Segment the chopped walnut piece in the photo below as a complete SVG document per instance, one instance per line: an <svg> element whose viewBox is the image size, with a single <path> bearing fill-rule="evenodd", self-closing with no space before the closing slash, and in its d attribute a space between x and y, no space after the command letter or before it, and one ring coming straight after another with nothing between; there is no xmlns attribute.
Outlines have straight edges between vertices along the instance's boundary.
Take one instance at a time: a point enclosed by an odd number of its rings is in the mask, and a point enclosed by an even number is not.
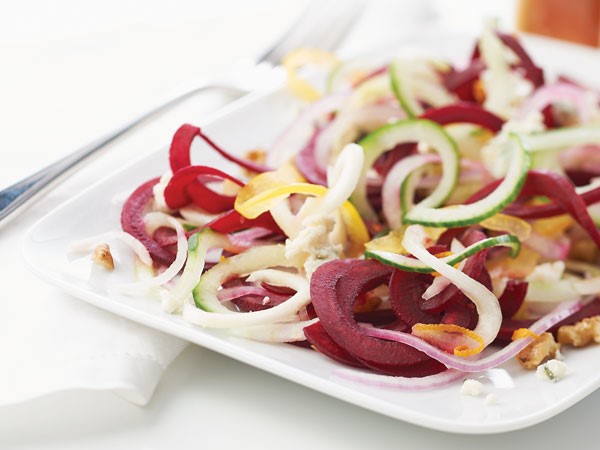
<svg viewBox="0 0 600 450"><path fill-rule="evenodd" d="M108 270L114 270L114 261L111 253L108 244L99 244L95 249L92 256L92 261L95 263L100 265Z"/></svg>
<svg viewBox="0 0 600 450"><path fill-rule="evenodd" d="M566 325L559 328L557 335L559 343L565 345L571 345L575 347L581 347L593 342L600 343L600 316L593 316L582 320L573 325Z"/></svg>
<svg viewBox="0 0 600 450"><path fill-rule="evenodd" d="M523 367L527 369L534 369L543 362L548 359L554 358L560 350L560 344L556 343L552 334L546 331L530 344L517 355L517 359L521 365Z"/></svg>

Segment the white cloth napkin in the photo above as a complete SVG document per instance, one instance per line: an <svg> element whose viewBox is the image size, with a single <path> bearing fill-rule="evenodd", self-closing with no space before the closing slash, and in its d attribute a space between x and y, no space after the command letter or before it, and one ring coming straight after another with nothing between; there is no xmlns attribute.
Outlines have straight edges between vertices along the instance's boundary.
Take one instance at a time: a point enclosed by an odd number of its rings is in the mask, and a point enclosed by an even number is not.
<svg viewBox="0 0 600 450"><path fill-rule="evenodd" d="M112 390L132 402L142 405L148 402L164 370L185 346L185 342L98 309L68 295L36 278L26 267L20 249L23 233L46 208L41 206L24 214L0 230L0 243L2 291L0 306L0 357L1 361L0 380L0 405L15 403L61 390L93 389Z"/></svg>

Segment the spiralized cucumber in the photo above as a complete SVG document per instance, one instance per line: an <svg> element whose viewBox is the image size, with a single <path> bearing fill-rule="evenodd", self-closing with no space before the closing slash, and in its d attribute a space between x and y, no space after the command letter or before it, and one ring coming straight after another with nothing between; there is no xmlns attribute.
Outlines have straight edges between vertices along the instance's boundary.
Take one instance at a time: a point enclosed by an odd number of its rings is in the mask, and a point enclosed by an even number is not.
<svg viewBox="0 0 600 450"><path fill-rule="evenodd" d="M440 208L436 208L427 204L428 197L405 214L404 223L417 224L435 227L459 227L478 223L500 211L517 197L524 182L530 165L530 159L529 152L525 147L519 135L511 133L506 143L508 147L505 151L510 152L510 161L507 173L503 180L493 192L486 197L474 203L448 206Z"/></svg>
<svg viewBox="0 0 600 450"><path fill-rule="evenodd" d="M459 263L465 259L485 249L497 246L504 246L509 248L511 257L516 257L519 253L521 245L518 239L514 236L506 234L482 240L466 248L460 252L438 259L449 265L453 266ZM424 273L431 273L435 271L432 267L423 263L417 259L411 258L405 255L379 250L366 250L365 257L379 260L383 263L405 271Z"/></svg>
<svg viewBox="0 0 600 450"><path fill-rule="evenodd" d="M459 155L454 141L439 124L426 120L418 120L410 119L386 125L376 130L365 137L358 143L364 148L365 156L363 169L356 187L350 199L365 220L376 220L376 214L368 202L366 190L368 172L379 156L401 143L423 142L435 149L441 160L443 167L443 174L438 185L427 199L423 201L424 206L432 207L439 206L450 195L458 180L459 164Z"/></svg>
<svg viewBox="0 0 600 450"><path fill-rule="evenodd" d="M242 326L266 325L278 322L285 322L294 321L294 317L300 309L310 302L309 286L304 276L272 269L264 270L270 267L290 267L291 263L285 257L285 247L281 245L270 245L253 248L241 254L233 256L215 266L203 275L193 291L194 305L186 304L183 311L185 319L196 324L212 328L232 328ZM242 313L230 309L219 301L217 297L217 292L224 282L233 277L247 275L251 274L256 280L261 277L261 281L267 281L272 284L285 286L296 290L295 294L283 303L266 310Z"/></svg>
<svg viewBox="0 0 600 450"><path fill-rule="evenodd" d="M600 143L600 126L585 125L580 126L556 129L539 133L528 134L524 139L531 152L538 152L548 150L560 150L569 147L593 143Z"/></svg>
<svg viewBox="0 0 600 450"><path fill-rule="evenodd" d="M397 59L392 62L389 67L392 88L397 99L401 106L409 117L413 118L421 115L425 111L420 102L422 100L434 107L441 106L455 102L455 98L449 93L445 89L434 69L427 60L404 59Z"/></svg>

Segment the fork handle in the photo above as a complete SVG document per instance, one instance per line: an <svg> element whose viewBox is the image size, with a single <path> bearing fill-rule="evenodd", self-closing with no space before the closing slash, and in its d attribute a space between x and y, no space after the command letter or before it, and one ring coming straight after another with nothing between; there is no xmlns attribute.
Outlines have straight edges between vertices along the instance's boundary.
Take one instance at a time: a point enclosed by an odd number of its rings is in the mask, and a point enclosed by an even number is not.
<svg viewBox="0 0 600 450"><path fill-rule="evenodd" d="M144 113L70 154L33 174L0 191L0 223L13 216L27 205L31 204L44 190L57 181L71 170L96 154L108 144L140 124L154 115L167 109L196 94L213 89L224 89L243 93L244 91L231 85L214 82L208 82L169 100Z"/></svg>

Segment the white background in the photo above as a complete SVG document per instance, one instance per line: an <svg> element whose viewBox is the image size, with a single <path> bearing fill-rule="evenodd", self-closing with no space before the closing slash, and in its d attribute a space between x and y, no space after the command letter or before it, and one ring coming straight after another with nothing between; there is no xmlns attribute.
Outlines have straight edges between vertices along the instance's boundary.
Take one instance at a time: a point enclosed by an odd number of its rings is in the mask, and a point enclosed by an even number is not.
<svg viewBox="0 0 600 450"><path fill-rule="evenodd" d="M141 2L128 0L95 2L30 0L0 3L0 187L8 185L154 104L200 81L227 71L238 59L252 55L283 31L307 2L299 1L252 0ZM559 416L533 428L497 436L461 436L425 430L354 407L198 347L191 346L170 366L149 405L141 409L107 392L64 392L0 409L0 448L80 449L85 448L275 448L296 449L337 448L520 448L545 442L551 449L595 439L595 413L600 396L597 392ZM373 1L345 48L359 51L418 32L420 20L434 20L449 30L477 31L484 16L497 14L509 28L512 24L514 2L440 1L427 2ZM111 159L101 158L94 162L110 171L137 154L163 145L180 122L194 121L223 101L217 94L202 97L145 126L109 149Z"/></svg>

